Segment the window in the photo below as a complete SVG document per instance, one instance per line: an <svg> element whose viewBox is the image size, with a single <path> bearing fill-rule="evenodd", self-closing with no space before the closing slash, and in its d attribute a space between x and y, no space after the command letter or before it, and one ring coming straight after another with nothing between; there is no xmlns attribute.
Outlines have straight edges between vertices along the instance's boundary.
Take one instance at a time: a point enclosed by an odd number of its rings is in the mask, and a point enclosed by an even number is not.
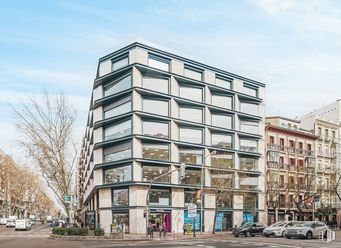
<svg viewBox="0 0 341 248"><path fill-rule="evenodd" d="M104 86L104 96L106 96L114 94L125 90L130 88L131 86L131 75L129 75L127 76L119 79L109 84Z"/></svg>
<svg viewBox="0 0 341 248"><path fill-rule="evenodd" d="M109 140L118 138L126 136L131 134L131 128L132 124L130 118L129 120L104 128L104 138L105 140Z"/></svg>
<svg viewBox="0 0 341 248"><path fill-rule="evenodd" d="M232 79L220 77L216 77L215 82L216 82L216 86L217 86L227 89L231 89Z"/></svg>
<svg viewBox="0 0 341 248"><path fill-rule="evenodd" d="M169 136L169 124L167 123L159 122L147 121L143 121L143 133L144 135L153 136L161 138L168 138Z"/></svg>
<svg viewBox="0 0 341 248"><path fill-rule="evenodd" d="M328 138L329 136L329 130L327 129L325 129L325 137Z"/></svg>
<svg viewBox="0 0 341 248"><path fill-rule="evenodd" d="M186 179L182 180L182 184L195 185L200 185L201 179L201 170L187 169L186 168L186 173L185 178Z"/></svg>
<svg viewBox="0 0 341 248"><path fill-rule="evenodd" d="M246 84L242 85L244 86L243 89L243 93L256 97L258 96L258 88L250 86Z"/></svg>
<svg viewBox="0 0 341 248"><path fill-rule="evenodd" d="M166 206L170 206L171 200L171 194L170 190L156 189L150 189L149 194L149 201L150 205Z"/></svg>
<svg viewBox="0 0 341 248"><path fill-rule="evenodd" d="M218 170L210 170L211 176L211 184L213 187L222 188L234 188L234 174L233 172L229 172Z"/></svg>
<svg viewBox="0 0 341 248"><path fill-rule="evenodd" d="M230 135L224 134L212 133L211 136L211 145L214 146L225 148L232 148L232 136Z"/></svg>
<svg viewBox="0 0 341 248"><path fill-rule="evenodd" d="M258 189L259 181L259 176L257 175L245 173L239 173L239 181L240 189L247 190L254 190Z"/></svg>
<svg viewBox="0 0 341 248"><path fill-rule="evenodd" d="M257 152L258 150L258 145L256 140L240 139L240 150L250 152Z"/></svg>
<svg viewBox="0 0 341 248"><path fill-rule="evenodd" d="M126 56L119 58L112 62L112 71L118 70L119 69L129 64L128 58L127 54Z"/></svg>
<svg viewBox="0 0 341 248"><path fill-rule="evenodd" d="M114 147L105 148L103 152L104 156L104 162L111 162L119 160L126 159L131 157L132 150L131 149L131 142L127 143L126 143L114 146Z"/></svg>
<svg viewBox="0 0 341 248"><path fill-rule="evenodd" d="M143 79L143 87L151 90L156 91L167 94L169 93L169 81L167 78L153 77L144 76Z"/></svg>
<svg viewBox="0 0 341 248"><path fill-rule="evenodd" d="M180 86L179 91L179 95L180 97L195 101L202 102L203 100L203 90L202 88L192 87L181 85Z"/></svg>
<svg viewBox="0 0 341 248"><path fill-rule="evenodd" d="M200 81L202 80L202 70L191 67L185 65L184 70L184 76L187 77Z"/></svg>
<svg viewBox="0 0 341 248"><path fill-rule="evenodd" d="M115 189L111 192L113 192L113 206L128 206L129 204L129 196L128 189Z"/></svg>
<svg viewBox="0 0 341 248"><path fill-rule="evenodd" d="M248 157L240 157L239 162L240 160L240 169L243 170L249 170L254 171L258 170L258 168L257 164L258 160L254 158Z"/></svg>
<svg viewBox="0 0 341 248"><path fill-rule="evenodd" d="M203 156L203 152L202 150L188 149L179 149L179 162L189 164L202 164Z"/></svg>
<svg viewBox="0 0 341 248"><path fill-rule="evenodd" d="M151 159L156 160L169 160L169 147L168 145L158 144L145 144L144 142L143 147L143 158Z"/></svg>
<svg viewBox="0 0 341 248"><path fill-rule="evenodd" d="M274 136L270 136L270 141L269 142L270 144L274 144L275 143L274 140Z"/></svg>
<svg viewBox="0 0 341 248"><path fill-rule="evenodd" d="M322 131L321 127L318 127L318 135L321 136L322 132Z"/></svg>
<svg viewBox="0 0 341 248"><path fill-rule="evenodd" d="M195 204L197 199L196 200L197 191L185 191L184 193L184 197L185 207L189 206L190 205Z"/></svg>
<svg viewBox="0 0 341 248"><path fill-rule="evenodd" d="M215 126L230 129L232 128L232 116L226 115L212 114L211 117L211 122L212 126Z"/></svg>
<svg viewBox="0 0 341 248"><path fill-rule="evenodd" d="M185 142L189 142L193 143L202 144L203 140L203 130L199 129L187 128L180 128L179 133L179 140Z"/></svg>
<svg viewBox="0 0 341 248"><path fill-rule="evenodd" d="M121 99L111 104L104 107L104 118L108 118L117 116L128 112L131 111L131 99L130 97L126 97L128 98Z"/></svg>
<svg viewBox="0 0 341 248"><path fill-rule="evenodd" d="M259 113L259 106L256 104L249 103L245 102L240 102L240 111L248 114L254 115L258 115Z"/></svg>
<svg viewBox="0 0 341 248"><path fill-rule="evenodd" d="M126 165L128 166L124 166L111 169L105 170L104 174L105 178L105 183L118 183L120 182L131 181L131 176L132 174L131 169L131 165Z"/></svg>
<svg viewBox="0 0 341 248"><path fill-rule="evenodd" d="M151 166L143 165L143 181L150 181L159 176L169 171L169 167L167 166ZM169 174L168 176L164 176L159 178L160 179L155 180L155 182L164 183L169 183L170 179L170 178Z"/></svg>
<svg viewBox="0 0 341 248"><path fill-rule="evenodd" d="M111 60L108 59L108 60L103 61L99 63L98 76L100 77L107 74L111 72Z"/></svg>
<svg viewBox="0 0 341 248"><path fill-rule="evenodd" d="M336 137L336 132L334 131L332 131L332 138L335 139Z"/></svg>
<svg viewBox="0 0 341 248"><path fill-rule="evenodd" d="M224 108L232 109L232 97L225 96L221 95L218 95L212 94L211 99L211 103L212 105Z"/></svg>
<svg viewBox="0 0 341 248"><path fill-rule="evenodd" d="M258 122L254 122L241 120L240 123L240 131L241 131L254 134L259 134L259 124Z"/></svg>
<svg viewBox="0 0 341 248"><path fill-rule="evenodd" d="M155 68L166 71L169 71L170 60L168 59L163 58L155 55L149 54L148 61L148 65Z"/></svg>
<svg viewBox="0 0 341 248"><path fill-rule="evenodd" d="M202 123L203 121L203 113L202 109L186 107L180 107L179 112L179 118L183 120L185 120Z"/></svg>
<svg viewBox="0 0 341 248"><path fill-rule="evenodd" d="M212 154L211 157L211 166L215 168L227 169L231 169L234 168L234 158L232 153L224 152L217 152L216 154Z"/></svg>
<svg viewBox="0 0 341 248"><path fill-rule="evenodd" d="M243 195L243 204L245 209L258 209L258 196L257 194L249 193L248 193Z"/></svg>
<svg viewBox="0 0 341 248"><path fill-rule="evenodd" d="M157 100L147 99L143 99L143 111L160 115L168 116L169 112L169 110L168 101Z"/></svg>

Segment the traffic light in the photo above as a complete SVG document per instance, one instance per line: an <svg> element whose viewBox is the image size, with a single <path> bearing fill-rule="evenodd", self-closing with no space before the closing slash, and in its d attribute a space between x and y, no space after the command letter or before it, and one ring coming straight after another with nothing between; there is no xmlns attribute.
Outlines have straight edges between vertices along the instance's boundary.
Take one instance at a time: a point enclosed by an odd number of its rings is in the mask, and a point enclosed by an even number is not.
<svg viewBox="0 0 341 248"><path fill-rule="evenodd" d="M179 179L180 181L184 179L186 175L186 172L185 167L186 167L185 163L181 163L179 173Z"/></svg>

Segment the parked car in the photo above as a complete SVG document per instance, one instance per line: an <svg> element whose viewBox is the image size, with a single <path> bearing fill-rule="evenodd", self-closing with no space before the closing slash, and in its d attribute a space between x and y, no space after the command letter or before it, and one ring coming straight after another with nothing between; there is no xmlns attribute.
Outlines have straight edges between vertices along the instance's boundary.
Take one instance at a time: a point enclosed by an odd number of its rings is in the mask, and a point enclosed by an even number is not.
<svg viewBox="0 0 341 248"><path fill-rule="evenodd" d="M16 220L15 227L15 231L20 230L31 230L31 224L29 219L18 219L20 220Z"/></svg>
<svg viewBox="0 0 341 248"><path fill-rule="evenodd" d="M7 221L6 228L14 228L15 226L16 220L14 219L10 219L8 220Z"/></svg>
<svg viewBox="0 0 341 248"><path fill-rule="evenodd" d="M233 235L236 237L243 235L246 237L258 235L262 235L263 234L263 230L267 227L265 225L261 223L256 222L254 223L247 223L243 224L239 227L233 231Z"/></svg>
<svg viewBox="0 0 341 248"><path fill-rule="evenodd" d="M272 236L281 237L286 236L287 229L299 224L303 223L302 222L294 221L288 221L284 222L277 222L267 227L263 230L263 236L268 237Z"/></svg>
<svg viewBox="0 0 341 248"><path fill-rule="evenodd" d="M7 223L7 218L0 218L0 225L6 225Z"/></svg>
<svg viewBox="0 0 341 248"><path fill-rule="evenodd" d="M307 221L293 227L287 229L286 237L290 239L291 238L295 237L296 238L305 238L310 239L314 237L319 237L321 231L324 231L328 229L328 227L324 222L316 221Z"/></svg>

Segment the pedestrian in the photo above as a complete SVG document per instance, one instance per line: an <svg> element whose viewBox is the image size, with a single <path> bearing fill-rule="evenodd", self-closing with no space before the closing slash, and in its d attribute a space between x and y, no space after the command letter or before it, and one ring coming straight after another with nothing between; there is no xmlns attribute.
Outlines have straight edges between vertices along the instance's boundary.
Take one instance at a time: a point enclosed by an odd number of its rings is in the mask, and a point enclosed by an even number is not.
<svg viewBox="0 0 341 248"><path fill-rule="evenodd" d="M163 224L162 231L163 229L163 237L166 238L166 234L167 230L166 228L166 224Z"/></svg>
<svg viewBox="0 0 341 248"><path fill-rule="evenodd" d="M187 234L186 233L187 226L185 222L183 225L183 235Z"/></svg>
<svg viewBox="0 0 341 248"><path fill-rule="evenodd" d="M148 230L150 238L153 238L153 227L151 223L149 223L148 228Z"/></svg>

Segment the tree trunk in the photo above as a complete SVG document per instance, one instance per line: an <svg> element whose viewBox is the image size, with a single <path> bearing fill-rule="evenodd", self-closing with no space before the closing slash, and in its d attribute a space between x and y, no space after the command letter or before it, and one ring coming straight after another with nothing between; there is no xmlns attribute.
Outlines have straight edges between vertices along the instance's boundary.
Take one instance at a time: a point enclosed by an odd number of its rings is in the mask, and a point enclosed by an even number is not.
<svg viewBox="0 0 341 248"><path fill-rule="evenodd" d="M216 219L218 211L218 207L216 207L215 210L214 218L213 227L212 234L215 234L215 231Z"/></svg>

